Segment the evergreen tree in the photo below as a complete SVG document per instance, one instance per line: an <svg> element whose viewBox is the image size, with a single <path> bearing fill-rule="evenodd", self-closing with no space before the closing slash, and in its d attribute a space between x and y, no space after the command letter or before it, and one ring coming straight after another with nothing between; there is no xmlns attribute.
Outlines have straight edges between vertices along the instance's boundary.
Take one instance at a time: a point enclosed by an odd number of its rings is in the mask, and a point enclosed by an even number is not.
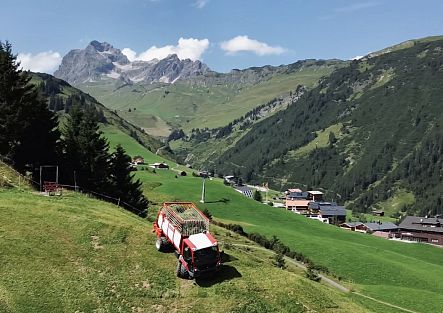
<svg viewBox="0 0 443 313"><path fill-rule="evenodd" d="M109 181L108 181L110 165L110 155L108 151L109 147L107 140L101 136L97 119L97 113L94 107L87 107L83 112L78 106L73 106L67 118L63 133L64 167L66 173L65 177L72 177L68 179L72 184L75 175L76 184L86 190L97 192L105 192L109 191Z"/></svg>
<svg viewBox="0 0 443 313"><path fill-rule="evenodd" d="M259 202L262 202L263 198L262 200L262 195L260 191L259 190L255 190L253 194L253 199Z"/></svg>
<svg viewBox="0 0 443 313"><path fill-rule="evenodd" d="M54 163L56 158L56 143L59 136L57 129L57 120L55 115L47 109L47 104L39 95L38 88L31 84L29 75L19 69L20 63L16 61L16 56L13 55L11 46L8 42L4 43L0 42L0 154L10 162L19 170L23 171L28 164L32 170L39 167L38 166L42 164Z"/></svg>
<svg viewBox="0 0 443 313"><path fill-rule="evenodd" d="M113 196L122 199L120 200L127 203L131 206L136 208L136 213L142 216L146 216L146 210L148 201L144 196L140 188L142 184L139 180L133 181L133 175L131 175L131 167L130 165L131 159L120 145L117 145L116 150L111 156L110 171L110 179ZM130 207L127 207L128 210L134 210Z"/></svg>

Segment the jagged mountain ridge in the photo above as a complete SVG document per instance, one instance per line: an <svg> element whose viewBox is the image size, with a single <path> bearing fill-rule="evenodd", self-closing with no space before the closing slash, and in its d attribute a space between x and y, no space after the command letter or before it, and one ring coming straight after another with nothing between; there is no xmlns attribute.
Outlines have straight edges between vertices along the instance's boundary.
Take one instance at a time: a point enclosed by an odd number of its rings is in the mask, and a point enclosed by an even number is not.
<svg viewBox="0 0 443 313"><path fill-rule="evenodd" d="M193 61L189 59L180 60L175 53L161 60L156 59L149 61L136 61L130 62L126 56L120 50L115 48L110 44L106 42L101 43L94 40L84 49L78 49L72 50L65 55L59 68L54 74L55 77L65 80L74 85L78 85L85 82L98 81L108 79L121 80L127 83L145 82L150 83L155 82L172 83L179 79L183 79L202 75L210 71L209 67L205 64L199 61Z"/></svg>

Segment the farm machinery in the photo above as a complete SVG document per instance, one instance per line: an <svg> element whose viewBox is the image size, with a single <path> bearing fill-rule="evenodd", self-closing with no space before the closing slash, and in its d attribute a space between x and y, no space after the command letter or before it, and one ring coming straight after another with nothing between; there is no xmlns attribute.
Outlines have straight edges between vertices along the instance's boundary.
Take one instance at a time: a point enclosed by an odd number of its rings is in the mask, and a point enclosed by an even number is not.
<svg viewBox="0 0 443 313"><path fill-rule="evenodd" d="M191 202L165 202L160 209L157 215L157 220L153 223L154 231L157 236L155 245L158 251L164 251L173 246L178 257L178 261L176 273L178 277L185 278L193 278L205 276L215 273L219 270L221 262L220 254L217 241L209 231L209 219Z"/></svg>

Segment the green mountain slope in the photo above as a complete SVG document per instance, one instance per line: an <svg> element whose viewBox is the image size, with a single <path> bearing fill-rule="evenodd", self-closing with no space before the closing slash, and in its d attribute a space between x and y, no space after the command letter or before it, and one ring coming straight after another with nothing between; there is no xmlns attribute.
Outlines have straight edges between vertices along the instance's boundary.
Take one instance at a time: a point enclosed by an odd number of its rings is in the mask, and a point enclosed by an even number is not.
<svg viewBox="0 0 443 313"><path fill-rule="evenodd" d="M16 312L180 312L188 311L197 312L367 312L361 305L353 303L349 296L302 277L298 270L284 271L273 267L266 253L260 254L224 247L229 257L217 279L196 282L175 278L176 257L171 253L156 252L150 223L112 205L89 198L83 195L69 192L60 197L45 197L29 193L0 189L0 251L0 311L5 313ZM215 227L213 231L221 241L229 240L233 242L241 240L221 229Z"/></svg>
<svg viewBox="0 0 443 313"><path fill-rule="evenodd" d="M313 87L321 77L327 75L337 67L344 66L346 62L333 60L325 61L306 60L289 65L265 70L261 68L243 70L253 73L259 77L254 83L231 80L229 79L236 74L226 74L212 73L208 76L192 80L177 81L173 84L163 84L159 83L151 84L129 84L119 81L110 80L84 83L77 87L91 94L111 109L116 110L122 117L153 134L166 137L172 128L181 128L188 132L194 128L216 127L223 126L237 118L258 105L266 103L279 95L293 90L299 85Z"/></svg>
<svg viewBox="0 0 443 313"><path fill-rule="evenodd" d="M442 269L440 260L443 255L442 249L422 244L410 244L399 242L394 242L368 235L349 232L331 225L326 225L280 209L267 206L245 197L218 180L206 181L206 203L198 206L209 209L215 219L228 223L240 224L248 232L257 232L265 235L269 238L275 235L284 243L296 251L301 252L319 264L326 266L335 274L342 277L344 281L351 282L354 290L383 301L421 312L435 312L443 300L439 294L443 291L430 286L439 286L439 274ZM147 171L138 171L135 176L143 182L144 191L151 201L159 203L173 199L199 201L201 192L201 178L188 176L176 178L173 171L158 171L154 173ZM411 293L415 294L413 298L409 297ZM369 303L369 308L375 303Z"/></svg>
<svg viewBox="0 0 443 313"><path fill-rule="evenodd" d="M257 232L270 238L275 235L285 244L295 251L301 252L318 264L326 266L330 271L340 277L345 284L350 284L353 290L370 297L417 312L438 312L442 301L442 286L439 281L442 268L441 259L443 255L443 250L429 245L394 242L368 235L346 231L331 225L326 225L284 210L268 206L243 196L232 188L225 186L220 179L206 180L206 203L198 205L209 210L217 221L240 224L248 233ZM184 177L180 176L174 170L153 172L148 170L135 172L136 177L143 182L143 191L152 202L159 204L164 201L177 200L199 202L202 184L201 178L191 176L187 168L188 175ZM354 294L353 299L367 308L379 312L392 312L392 308ZM393 312L405 312L394 308Z"/></svg>
<svg viewBox="0 0 443 313"><path fill-rule="evenodd" d="M442 168L442 142L443 132L440 124L443 119L443 108L441 100L443 96L443 40L437 38L433 40L418 41L411 47L352 62L348 67L337 70L321 82L318 87L307 93L286 109L258 123L232 147L215 161L217 168L227 174L233 172L240 173L250 181L258 182L269 181L277 188L296 186L327 189L329 197L349 202L349 207L359 211L366 211L406 192L409 200L399 201L394 211L414 211L424 214L435 214L443 209L440 195L437 191L443 188L440 175ZM413 207L410 199L416 199ZM328 138L326 142L321 136Z"/></svg>
<svg viewBox="0 0 443 313"><path fill-rule="evenodd" d="M41 73L30 73L32 78L31 82L39 87L42 96L46 98L50 109L60 113L61 119L63 121L63 113L73 105L81 105L79 106L91 105L95 106L99 113L102 122L106 125L113 125L118 131L129 135L135 139L151 151L155 151L159 148L163 146L163 143L149 135L138 127L135 126L124 119L97 101L96 99L76 88L64 81L47 74Z"/></svg>

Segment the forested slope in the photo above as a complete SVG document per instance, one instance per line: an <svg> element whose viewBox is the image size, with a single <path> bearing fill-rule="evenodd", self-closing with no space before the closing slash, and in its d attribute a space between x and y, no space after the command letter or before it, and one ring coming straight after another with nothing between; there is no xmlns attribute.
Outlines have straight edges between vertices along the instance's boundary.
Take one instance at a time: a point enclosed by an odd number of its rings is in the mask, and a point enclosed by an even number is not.
<svg viewBox="0 0 443 313"><path fill-rule="evenodd" d="M402 191L415 196L415 205L409 204L398 209L432 214L441 211L441 198L437 191L443 189L442 176L443 104L443 40L433 40L415 41L411 47L353 61L348 67L337 70L321 82L318 87L307 93L287 108L255 125L253 129L217 160L216 166L224 172L242 174L248 181L259 182L268 181L275 187L281 188L297 185L307 188L324 188L329 192L329 196L342 201L348 201L350 207L358 211L367 211L370 207L395 196ZM328 144L320 144L320 134L328 137Z"/></svg>

